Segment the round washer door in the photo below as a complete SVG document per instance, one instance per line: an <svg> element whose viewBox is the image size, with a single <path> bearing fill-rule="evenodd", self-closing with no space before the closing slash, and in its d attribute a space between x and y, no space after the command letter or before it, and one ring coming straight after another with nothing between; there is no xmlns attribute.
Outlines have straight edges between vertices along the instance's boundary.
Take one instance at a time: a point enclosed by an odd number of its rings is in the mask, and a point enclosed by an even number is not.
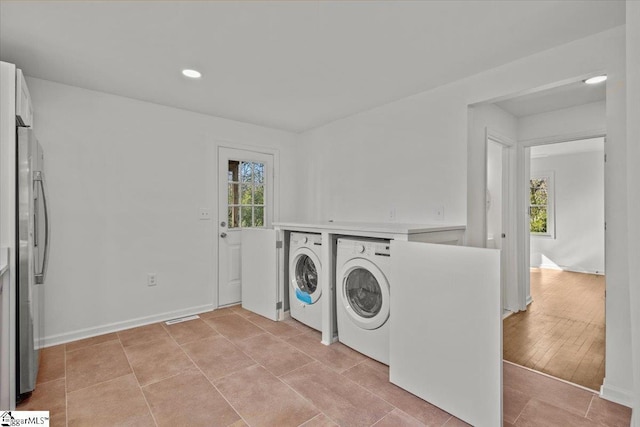
<svg viewBox="0 0 640 427"><path fill-rule="evenodd" d="M304 303L311 304L315 303L321 296L321 285L319 279L321 272L321 266L320 261L314 252L307 248L303 247L294 252L290 266L290 271L291 285L295 293L298 300Z"/></svg>
<svg viewBox="0 0 640 427"><path fill-rule="evenodd" d="M389 317L390 301L390 294L388 281L379 268L373 263L365 259L353 259L344 264L341 275L342 279L341 296L342 303L348 315L354 323L362 328L370 330L378 328L384 324Z"/></svg>

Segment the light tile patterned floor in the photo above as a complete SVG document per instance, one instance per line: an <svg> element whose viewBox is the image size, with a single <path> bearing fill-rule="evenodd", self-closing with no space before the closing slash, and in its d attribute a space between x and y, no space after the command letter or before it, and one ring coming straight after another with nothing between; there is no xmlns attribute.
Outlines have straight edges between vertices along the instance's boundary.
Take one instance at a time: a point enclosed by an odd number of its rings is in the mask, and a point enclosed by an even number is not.
<svg viewBox="0 0 640 427"><path fill-rule="evenodd" d="M388 368L338 343L328 346L321 345L319 333L293 320L273 322L235 306L202 314L200 319L172 325L156 324L48 348L43 351L37 389L19 408L25 410L50 410L52 426L306 426L463 426L467 425L454 417L388 382ZM504 364L504 426L629 426L630 410L598 398L595 394L510 364Z"/></svg>
<svg viewBox="0 0 640 427"><path fill-rule="evenodd" d="M537 268L531 270L531 293L533 300L526 311L515 314L504 320L503 356L505 360L596 390L602 385L605 373L605 276Z"/></svg>

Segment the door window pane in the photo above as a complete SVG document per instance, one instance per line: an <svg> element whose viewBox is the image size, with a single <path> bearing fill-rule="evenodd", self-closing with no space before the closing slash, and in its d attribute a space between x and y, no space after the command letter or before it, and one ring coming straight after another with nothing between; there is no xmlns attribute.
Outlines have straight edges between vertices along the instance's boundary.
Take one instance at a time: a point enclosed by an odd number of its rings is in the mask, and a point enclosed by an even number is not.
<svg viewBox="0 0 640 427"><path fill-rule="evenodd" d="M264 207L254 207L254 226L257 227L264 227Z"/></svg>
<svg viewBox="0 0 640 427"><path fill-rule="evenodd" d="M231 205L235 205L239 204L239 197L238 184L229 184L228 187L228 204Z"/></svg>
<svg viewBox="0 0 640 427"><path fill-rule="evenodd" d="M228 228L238 228L239 226L239 207L235 206L228 208Z"/></svg>
<svg viewBox="0 0 640 427"><path fill-rule="evenodd" d="M252 180L252 164L243 162L241 164L241 178L242 182L251 182Z"/></svg>
<svg viewBox="0 0 640 427"><path fill-rule="evenodd" d="M229 160L228 167L228 184L229 228L250 227L264 227L266 222L266 214L265 207L267 200L265 192L266 165L262 163L242 161L238 160Z"/></svg>
<svg viewBox="0 0 640 427"><path fill-rule="evenodd" d="M261 163L253 163L254 171L254 183L259 184L263 184L264 182L264 175L265 165Z"/></svg>
<svg viewBox="0 0 640 427"><path fill-rule="evenodd" d="M250 184L242 184L241 187L241 203L239 204L246 205L252 205L253 203L252 190L252 185Z"/></svg>
<svg viewBox="0 0 640 427"><path fill-rule="evenodd" d="M259 205L263 205L264 203L264 186L260 185L262 186L256 186L254 192L254 204Z"/></svg>
<svg viewBox="0 0 640 427"><path fill-rule="evenodd" d="M231 182L238 182L238 178L239 168L240 162L235 160L229 160L228 169L228 181Z"/></svg>
<svg viewBox="0 0 640 427"><path fill-rule="evenodd" d="M240 207L240 212L241 218L240 227L245 228L253 227L252 226L253 221L252 214L252 208L250 207L249 207L244 206Z"/></svg>

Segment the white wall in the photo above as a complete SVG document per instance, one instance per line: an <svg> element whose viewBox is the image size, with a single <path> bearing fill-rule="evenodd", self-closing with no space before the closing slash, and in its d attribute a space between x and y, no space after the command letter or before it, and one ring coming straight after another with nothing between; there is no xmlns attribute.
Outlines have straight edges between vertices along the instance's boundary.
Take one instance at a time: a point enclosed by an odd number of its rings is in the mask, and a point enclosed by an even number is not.
<svg viewBox="0 0 640 427"><path fill-rule="evenodd" d="M485 149L468 136L467 113L469 105L526 93L535 88L547 88L604 71L609 75L607 90L608 165L606 182L608 230L607 239L607 355L605 396L628 402L632 388L630 320L627 252L626 155L624 28L617 28L543 52L459 81L352 116L302 134L308 188L305 213L308 219L384 220L391 205L397 208L397 221L433 221L433 206L444 205L446 222L468 223L468 235L483 236L478 230L484 223L484 191L477 195L477 186L468 183L484 182L485 164L484 156L472 155ZM468 206L467 189L475 202L477 207Z"/></svg>
<svg viewBox="0 0 640 427"><path fill-rule="evenodd" d="M557 155L531 159L531 174L550 171L554 173L553 183L554 187L553 191L555 203L555 238L531 235L531 250L530 255L532 267L555 268L572 271L604 274L605 265L604 252L604 165L603 152L593 151L592 152Z"/></svg>
<svg viewBox="0 0 640 427"><path fill-rule="evenodd" d="M297 172L297 151L294 134L218 118L36 79L28 78L28 85L33 99L37 121L36 134L44 148L46 173L50 193L52 224L51 256L46 286L45 330L46 344L51 344L159 319L210 309L216 304L217 262L217 214L209 221L198 221L198 208L205 207L217 213L216 158L216 143L269 147L279 150L281 185L280 214L284 217L296 217ZM158 273L157 287L146 287L147 272Z"/></svg>
<svg viewBox="0 0 640 427"><path fill-rule="evenodd" d="M548 137L591 131L595 132L605 130L607 126L606 117L606 101L596 102L544 113L519 118L517 122L517 138L521 142Z"/></svg>
<svg viewBox="0 0 640 427"><path fill-rule="evenodd" d="M638 183L640 183L640 138L640 86L640 2L627 1L626 12L627 40L626 50L627 94L627 127L629 146L627 161L628 181L627 191L629 206L628 224L629 242L628 257L634 261L629 263L629 278L631 294L633 353L633 359L635 386L636 394L633 407L633 427L640 427L640 263L636 262L640 259L640 207L640 197L638 197Z"/></svg>

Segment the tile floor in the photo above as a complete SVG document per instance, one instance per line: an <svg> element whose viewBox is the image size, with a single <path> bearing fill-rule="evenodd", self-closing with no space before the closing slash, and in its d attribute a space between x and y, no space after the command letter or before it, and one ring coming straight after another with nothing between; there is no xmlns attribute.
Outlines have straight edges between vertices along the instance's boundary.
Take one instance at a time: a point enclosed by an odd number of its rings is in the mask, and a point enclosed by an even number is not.
<svg viewBox="0 0 640 427"><path fill-rule="evenodd" d="M338 343L328 346L320 344L320 334L293 320L273 322L235 306L202 314L200 319L168 326L160 323L48 348L43 351L37 389L19 408L23 410L50 410L52 426L247 426L462 426L467 425L449 414L389 383L388 368ZM558 381L505 362L504 369L504 426L596 426L619 427L629 425L630 409L599 399L593 392Z"/></svg>

